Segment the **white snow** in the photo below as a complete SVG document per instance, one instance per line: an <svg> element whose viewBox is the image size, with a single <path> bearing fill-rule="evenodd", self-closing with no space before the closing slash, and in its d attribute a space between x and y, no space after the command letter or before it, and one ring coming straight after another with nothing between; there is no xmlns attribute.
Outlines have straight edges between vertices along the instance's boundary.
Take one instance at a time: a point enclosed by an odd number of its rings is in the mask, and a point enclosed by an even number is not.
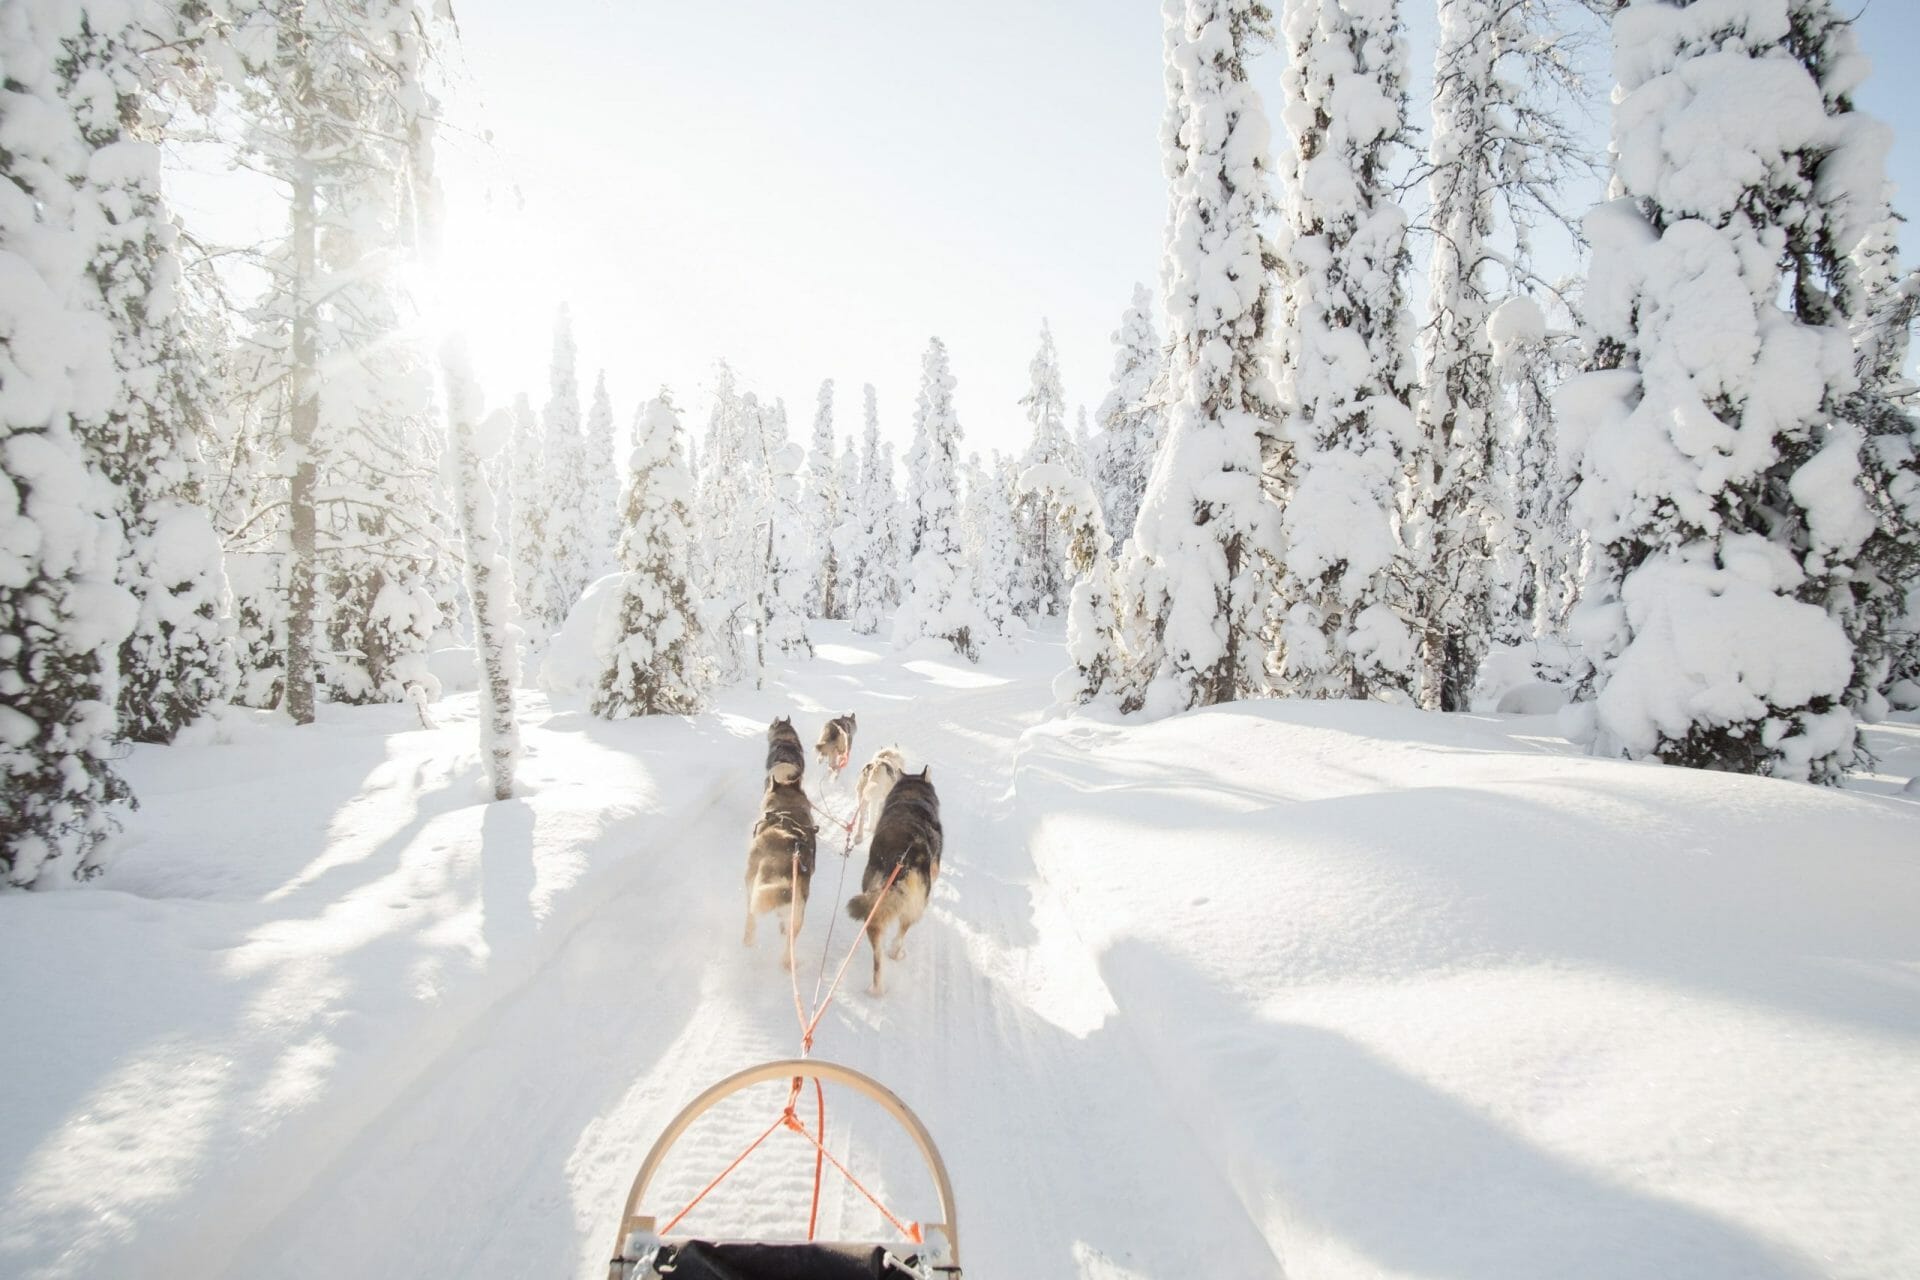
<svg viewBox="0 0 1920 1280"><path fill-rule="evenodd" d="M1358 701L1240 703L1133 726L1101 714L1040 721L1059 646L996 647L975 667L935 640L898 653L842 624L820 623L815 659L769 667L765 692L724 692L713 714L600 722L573 699L520 694L526 752L516 800L486 804L470 693L441 699L426 731L406 706L323 707L316 727L235 712L193 745L135 748L123 767L144 800L104 881L83 890L1 896L0 1275L543 1275L598 1272L637 1161L673 1112L714 1079L798 1046L791 991L772 947L740 948L742 850L757 807L765 721L793 713L804 735L833 713L858 712L856 755L895 741L940 787L948 839L943 877L883 1000L845 989L822 1020L816 1054L873 1072L922 1114L953 1171L968 1275L1029 1277L1260 1276L1886 1277L1920 1272L1920 943L1920 802L1895 797L1920 764L1920 724L1869 730L1881 768L1855 792L1584 757L1536 718L1426 713ZM756 1156L689 1223L789 1239L803 1226L812 1166L798 1140ZM933 1209L917 1164L877 1115L830 1096L828 1145L893 1205L922 1218ZM770 1120L749 1098L691 1132L664 1173L657 1208L676 1209ZM801 995L850 942L839 839L826 827L800 951ZM885 1232L856 1196L828 1184L826 1232ZM850 785L812 781L822 805L850 809Z"/></svg>

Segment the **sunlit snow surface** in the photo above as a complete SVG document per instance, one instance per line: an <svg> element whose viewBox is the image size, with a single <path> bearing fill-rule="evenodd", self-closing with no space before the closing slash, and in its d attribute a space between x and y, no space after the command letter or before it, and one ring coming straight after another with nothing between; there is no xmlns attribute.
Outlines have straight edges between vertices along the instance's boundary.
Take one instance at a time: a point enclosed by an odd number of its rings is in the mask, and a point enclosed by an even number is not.
<svg viewBox="0 0 1920 1280"><path fill-rule="evenodd" d="M194 745L136 749L125 769L143 798L105 881L80 890L1 897L0 1275L552 1275L598 1271L638 1158L677 1108L715 1078L798 1047L792 994L771 920L741 948L743 846L757 806L765 720L791 712L808 740L828 714L857 711L856 762L892 741L940 787L947 833L945 872L883 1000L866 995L864 949L821 1025L815 1053L872 1071L921 1112L953 1168L968 1274L983 1277L1336 1276L1900 1276L1920 1271L1920 803L1897 794L1920 766L1920 728L1875 729L1879 761L1855 793L1587 759L1554 735L1552 717L1445 716L1338 702L1240 705L1138 726L1044 715L1058 644L989 653L979 668L922 647L903 654L829 624L817 660L722 698L715 717L607 725L562 697L523 691L524 795L484 805L470 693L444 699L428 732L403 708L328 709L312 730L240 714ZM755 1158L689 1221L707 1230L790 1236L804 1226L812 1166L796 1140ZM828 1144L884 1198L916 1217L934 1210L915 1160L878 1113L830 1098ZM862 865L828 826L798 951L803 1001L853 940L843 910ZM650 1207L675 1210L773 1118L782 1097L750 1095L689 1133ZM830 1181L822 1217L829 1233L886 1234L858 1196ZM828 810L850 808L851 774L831 785L809 778Z"/></svg>

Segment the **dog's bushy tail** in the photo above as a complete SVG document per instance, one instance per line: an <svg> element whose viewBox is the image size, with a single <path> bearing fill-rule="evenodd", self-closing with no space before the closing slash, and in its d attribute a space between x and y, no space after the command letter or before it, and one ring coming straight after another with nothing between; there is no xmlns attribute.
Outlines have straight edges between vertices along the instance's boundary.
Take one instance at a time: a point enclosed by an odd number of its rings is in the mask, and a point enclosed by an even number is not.
<svg viewBox="0 0 1920 1280"><path fill-rule="evenodd" d="M802 765L787 761L773 763L768 770L769 775L775 782L783 784L792 784L798 782L802 775Z"/></svg>
<svg viewBox="0 0 1920 1280"><path fill-rule="evenodd" d="M875 889L861 892L848 901L847 910L849 917L858 922L865 922L872 911L881 890Z"/></svg>

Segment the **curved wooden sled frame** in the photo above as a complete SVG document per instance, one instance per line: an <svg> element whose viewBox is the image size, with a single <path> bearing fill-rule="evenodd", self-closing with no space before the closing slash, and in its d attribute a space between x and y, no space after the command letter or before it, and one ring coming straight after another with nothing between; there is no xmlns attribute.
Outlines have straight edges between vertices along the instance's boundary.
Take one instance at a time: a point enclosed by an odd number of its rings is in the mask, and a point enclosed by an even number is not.
<svg viewBox="0 0 1920 1280"><path fill-rule="evenodd" d="M656 1217L638 1213L641 1200L669 1151L695 1120L723 1100L744 1089L772 1081L806 1079L843 1085L871 1099L890 1115L912 1139L934 1183L943 1221L921 1224L924 1232L937 1232L944 1243L944 1264L957 1269L960 1263L956 1210L950 1177L931 1136L916 1114L894 1093L868 1075L847 1066L823 1060L780 1059L742 1070L710 1086L685 1106L665 1128L643 1160L625 1202L615 1243L610 1278L624 1280L637 1260L626 1256L627 1242L637 1232L651 1237L655 1231Z"/></svg>

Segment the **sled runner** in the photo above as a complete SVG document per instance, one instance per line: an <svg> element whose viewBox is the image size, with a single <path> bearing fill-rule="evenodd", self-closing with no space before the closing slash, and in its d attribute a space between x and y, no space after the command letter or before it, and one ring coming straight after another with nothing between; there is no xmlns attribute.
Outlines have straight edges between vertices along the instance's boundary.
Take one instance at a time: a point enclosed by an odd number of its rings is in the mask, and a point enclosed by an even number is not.
<svg viewBox="0 0 1920 1280"><path fill-rule="evenodd" d="M831 1062L798 1058L773 1061L735 1073L706 1089L673 1118L643 1160L623 1208L608 1275L611 1280L957 1280L961 1275L953 1193L947 1170L925 1126L899 1097L862 1072ZM648 1187L669 1151L697 1118L726 1098L752 1085L783 1080L793 1082L784 1113L706 1189L710 1191L783 1124L810 1140L817 1150L815 1210L818 1206L818 1158L829 1160L871 1201L872 1197L799 1121L795 1108L804 1081L812 1080L824 1118L823 1083L843 1085L863 1094L884 1109L913 1141L935 1185L942 1222L903 1224L874 1199L874 1203L905 1237L900 1242L819 1242L811 1240L790 1243L712 1240L673 1234L675 1225L706 1195L706 1190L663 1227L641 1207Z"/></svg>

